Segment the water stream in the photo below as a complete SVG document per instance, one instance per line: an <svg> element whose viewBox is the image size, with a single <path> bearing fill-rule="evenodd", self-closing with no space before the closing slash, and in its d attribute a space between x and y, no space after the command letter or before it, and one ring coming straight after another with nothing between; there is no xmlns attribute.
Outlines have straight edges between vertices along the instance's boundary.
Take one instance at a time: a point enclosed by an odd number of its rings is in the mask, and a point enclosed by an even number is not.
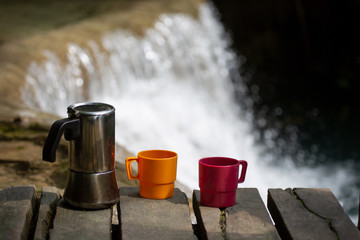
<svg viewBox="0 0 360 240"><path fill-rule="evenodd" d="M357 201L358 194L354 185L355 175L351 173L351 167L334 165L313 168L305 167L296 167L292 160L285 158L274 163L272 154L263 154L261 147L255 145L251 125L252 117L251 113L243 111L234 98L234 87L246 92L246 86L240 81L235 87L231 81L231 76L236 73L239 66L238 57L230 50L230 40L219 21L212 6L205 4L200 7L199 19L194 19L186 15L180 14L161 15L153 28L147 30L144 37L138 37L130 32L121 29L103 34L101 46L96 42L89 39L87 47L69 43L66 62L62 61L55 52L44 51L47 61L30 63L22 96L29 107L44 112L51 112L65 118L67 106L75 102L90 101L103 101L116 107L116 141L131 152L136 153L141 150L158 148L176 151L179 155L177 177L178 181L189 189L198 189L198 159L207 156L225 156L248 160L249 165L246 180L240 187L257 187L265 200L268 188L309 187L326 187L332 190L347 210L352 208ZM126 160L117 158L118 162Z"/></svg>

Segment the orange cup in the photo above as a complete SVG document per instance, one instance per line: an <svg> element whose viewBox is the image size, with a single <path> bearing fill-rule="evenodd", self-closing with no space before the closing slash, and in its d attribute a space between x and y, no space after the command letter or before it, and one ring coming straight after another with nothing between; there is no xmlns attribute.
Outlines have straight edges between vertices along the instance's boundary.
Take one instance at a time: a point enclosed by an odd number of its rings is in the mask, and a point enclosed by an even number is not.
<svg viewBox="0 0 360 240"><path fill-rule="evenodd" d="M171 151L163 150L148 150L139 152L137 157L128 157L125 162L126 166L127 174L129 180L139 180L140 184L140 190L139 188L140 196L145 198L156 199L166 199L172 197L174 194L174 183L176 179L177 161L177 153ZM135 177L132 173L131 168L131 163L136 160L138 164L138 173Z"/></svg>

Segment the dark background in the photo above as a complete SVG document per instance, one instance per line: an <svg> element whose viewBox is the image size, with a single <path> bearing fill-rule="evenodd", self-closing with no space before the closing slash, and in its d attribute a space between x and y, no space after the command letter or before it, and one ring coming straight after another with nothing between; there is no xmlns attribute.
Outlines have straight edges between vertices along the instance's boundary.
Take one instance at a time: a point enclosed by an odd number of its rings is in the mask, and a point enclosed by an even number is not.
<svg viewBox="0 0 360 240"><path fill-rule="evenodd" d="M231 1L227 0L214 0L213 2L220 14L220 18L233 40L233 47L237 53L245 56L246 60L242 62L241 73L249 90L247 94L255 101L249 109L255 113L254 128L260 134L259 141L265 142L264 134L266 130L273 129L280 133L271 137L276 144L271 150L283 155L287 154L292 156L295 162L312 164L325 163L331 161L348 161L359 162L360 110L359 106L360 54L360 1L308 0L264 0L260 1L246 0ZM242 103L243 96L239 92L238 99ZM266 123L256 120L266 118Z"/></svg>

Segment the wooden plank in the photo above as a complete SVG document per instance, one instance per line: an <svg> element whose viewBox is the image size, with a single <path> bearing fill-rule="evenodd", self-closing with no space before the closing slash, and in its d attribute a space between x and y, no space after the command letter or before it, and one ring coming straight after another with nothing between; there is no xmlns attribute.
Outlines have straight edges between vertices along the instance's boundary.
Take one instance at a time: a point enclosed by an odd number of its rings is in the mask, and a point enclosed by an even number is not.
<svg viewBox="0 0 360 240"><path fill-rule="evenodd" d="M26 186L17 186L4 189L0 191L0 239L27 239L32 237L31 226L33 222L33 218L36 214L36 207L35 186L31 185Z"/></svg>
<svg viewBox="0 0 360 240"><path fill-rule="evenodd" d="M100 239L111 239L111 217L112 209L110 208L105 209L101 210L94 210L88 211L84 210L74 209L64 204L63 199L59 201L59 203L57 207L56 214L54 221L54 228L49 231L50 239L80 239L78 240L84 239L88 240L93 239L95 240Z"/></svg>
<svg viewBox="0 0 360 240"><path fill-rule="evenodd" d="M257 189L255 188L238 188L236 194L236 205L227 208L223 211L227 214L221 215L220 209L203 206L199 204L200 196L200 192L197 190L194 191L193 200L194 211L195 213L200 233L201 239L221 239L222 237L226 239L276 239L280 239L276 229L274 226Z"/></svg>
<svg viewBox="0 0 360 240"><path fill-rule="evenodd" d="M175 189L173 198L161 200L146 199L139 196L139 187L120 187L120 220L122 240L133 239L197 239L193 233L190 217L188 201L186 195L178 189Z"/></svg>
<svg viewBox="0 0 360 240"><path fill-rule="evenodd" d="M302 202L298 200L291 190L273 189L268 189L268 208L275 223L275 225L281 238L285 239L304 240L310 239L325 240L337 239L337 235L331 230L327 222L310 211L304 206ZM321 202L321 199L317 200Z"/></svg>
<svg viewBox="0 0 360 240"><path fill-rule="evenodd" d="M329 189L325 188L317 188L309 189L301 188L297 188L292 190L299 200L301 200L304 205L307 209L326 221L339 238L343 240L349 239L360 239L360 234L358 230L354 224L344 210L334 195Z"/></svg>
<svg viewBox="0 0 360 240"><path fill-rule="evenodd" d="M236 204L233 206L226 209L227 214L226 219L226 236L230 239L247 239L251 240L270 239L280 239L276 229L272 222L264 204L258 191L256 188L238 188L236 195Z"/></svg>
<svg viewBox="0 0 360 240"><path fill-rule="evenodd" d="M55 216L57 204L60 198L60 195L56 187L43 187L42 190L40 201L40 205L38 213L38 218L35 231L34 238L36 240L44 239L48 239L49 237L49 229L53 227L53 220Z"/></svg>
<svg viewBox="0 0 360 240"><path fill-rule="evenodd" d="M212 240L219 239L223 239L223 234L225 234L221 228L221 224L223 224L225 219L221 219L221 212L219 208L215 208L211 207L203 206L200 203L200 190L193 190L193 207L197 223L197 234L200 239L207 239ZM222 220L222 223L219 221Z"/></svg>
<svg viewBox="0 0 360 240"><path fill-rule="evenodd" d="M120 204L119 202L115 205L113 205L112 210L112 239L119 239L121 238L120 227L120 221L119 216L120 208Z"/></svg>

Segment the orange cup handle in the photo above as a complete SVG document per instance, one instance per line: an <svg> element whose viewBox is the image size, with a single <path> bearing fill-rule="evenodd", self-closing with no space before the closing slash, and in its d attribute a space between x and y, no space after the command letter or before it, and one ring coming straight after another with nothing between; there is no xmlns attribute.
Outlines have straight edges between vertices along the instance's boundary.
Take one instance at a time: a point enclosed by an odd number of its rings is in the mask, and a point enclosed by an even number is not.
<svg viewBox="0 0 360 240"><path fill-rule="evenodd" d="M133 161L137 161L138 163L138 157L128 157L125 162L127 174L129 180L135 180L139 179L138 174L135 176L132 174L131 166L131 164Z"/></svg>

